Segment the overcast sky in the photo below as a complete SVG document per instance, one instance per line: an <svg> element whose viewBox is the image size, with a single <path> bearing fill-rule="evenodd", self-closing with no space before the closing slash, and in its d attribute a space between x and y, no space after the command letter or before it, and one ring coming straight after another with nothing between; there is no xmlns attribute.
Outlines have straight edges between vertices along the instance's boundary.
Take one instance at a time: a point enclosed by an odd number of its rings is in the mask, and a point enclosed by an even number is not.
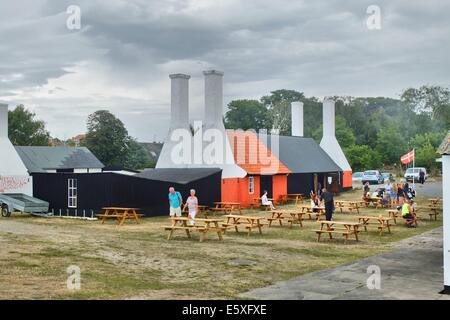
<svg viewBox="0 0 450 320"><path fill-rule="evenodd" d="M333 0L296 1L288 0L170 0L163 1L141 0L48 0L10 1L0 0L0 101L8 103L11 108L21 103L32 109L42 119L53 136L66 139L85 131L87 115L99 109L108 109L124 122L130 134L142 141L162 140L167 133L170 116L170 72L191 74L190 103L191 120L201 119L203 111L203 70L213 68L225 71L225 103L240 98L258 98L274 90L283 88L301 91L308 96L348 95L357 96L398 96L403 88L425 84L450 85L450 0L399 0L395 1ZM66 11L71 4L81 8L81 30L69 30L65 24L69 16ZM381 10L381 30L369 30L366 23L369 15L366 11L369 5L378 5Z"/></svg>

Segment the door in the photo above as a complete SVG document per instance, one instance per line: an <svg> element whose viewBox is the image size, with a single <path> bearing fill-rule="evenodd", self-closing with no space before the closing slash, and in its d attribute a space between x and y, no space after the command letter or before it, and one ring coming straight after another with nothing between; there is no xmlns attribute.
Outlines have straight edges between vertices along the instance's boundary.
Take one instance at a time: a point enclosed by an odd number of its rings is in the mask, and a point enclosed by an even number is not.
<svg viewBox="0 0 450 320"><path fill-rule="evenodd" d="M268 198L272 198L273 192L273 183L272 176L270 175L261 175L260 178L260 194L262 195L265 189L266 190L268 191Z"/></svg>

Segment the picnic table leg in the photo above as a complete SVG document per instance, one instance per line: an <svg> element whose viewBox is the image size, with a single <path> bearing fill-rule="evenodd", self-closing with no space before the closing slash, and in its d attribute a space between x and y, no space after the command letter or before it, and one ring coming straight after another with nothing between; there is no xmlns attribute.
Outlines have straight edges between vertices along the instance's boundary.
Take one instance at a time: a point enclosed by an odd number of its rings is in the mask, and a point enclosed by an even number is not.
<svg viewBox="0 0 450 320"><path fill-rule="evenodd" d="M101 224L104 224L106 219L107 219L107 217L109 214L109 209L106 209L102 218Z"/></svg>
<svg viewBox="0 0 450 320"><path fill-rule="evenodd" d="M234 223L235 225L235 229L236 233L239 233L238 226L237 224L239 220L235 218L233 218Z"/></svg>
<svg viewBox="0 0 450 320"><path fill-rule="evenodd" d="M122 215L122 217L118 217L119 222L119 226L122 226L124 223L127 217L128 213L128 211L125 211Z"/></svg>
<svg viewBox="0 0 450 320"><path fill-rule="evenodd" d="M217 232L219 239L219 240L223 240L222 232L219 225L217 221L215 221L214 224L215 228L217 228ZM208 225L209 227L209 222Z"/></svg>
<svg viewBox="0 0 450 320"><path fill-rule="evenodd" d="M262 230L261 225L258 220L258 226L259 232L262 236Z"/></svg>
<svg viewBox="0 0 450 320"><path fill-rule="evenodd" d="M132 210L132 212L137 224L140 224L141 223L138 215L136 211L137 210Z"/></svg>
<svg viewBox="0 0 450 320"><path fill-rule="evenodd" d="M171 229L167 238L167 240L171 240L172 237L174 232L174 229Z"/></svg>
<svg viewBox="0 0 450 320"><path fill-rule="evenodd" d="M356 225L354 228L355 237L356 241L359 241L358 232L358 228Z"/></svg>

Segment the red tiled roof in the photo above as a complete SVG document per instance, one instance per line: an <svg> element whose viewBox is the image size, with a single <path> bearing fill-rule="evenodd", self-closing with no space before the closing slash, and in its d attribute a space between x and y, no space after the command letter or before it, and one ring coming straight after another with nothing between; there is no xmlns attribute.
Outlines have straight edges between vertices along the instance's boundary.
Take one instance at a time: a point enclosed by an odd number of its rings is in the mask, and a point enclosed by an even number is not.
<svg viewBox="0 0 450 320"><path fill-rule="evenodd" d="M266 146L262 141L260 141L256 133L250 131L234 130L227 130L227 133L236 163L249 174L262 174L266 175L281 174L287 174L291 172Z"/></svg>

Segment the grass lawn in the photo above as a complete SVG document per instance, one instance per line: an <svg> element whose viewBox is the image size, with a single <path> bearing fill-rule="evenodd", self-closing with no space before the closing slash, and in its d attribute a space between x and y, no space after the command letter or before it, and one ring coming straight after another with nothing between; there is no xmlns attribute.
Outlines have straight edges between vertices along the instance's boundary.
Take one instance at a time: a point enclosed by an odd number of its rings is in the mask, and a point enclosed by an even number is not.
<svg viewBox="0 0 450 320"><path fill-rule="evenodd" d="M198 233L193 234L194 239L190 240L180 230L170 242L166 240L167 232L161 227L169 224L167 217L145 218L140 226L130 222L119 228L113 220L102 226L98 221L85 221L54 218L39 218L26 215L14 214L9 218L0 218L0 298L5 299L225 299L238 298L238 294L253 288L264 286L310 272L343 264L365 257L392 250L390 243L422 233L442 225L442 220L429 222L427 214L422 213L419 229L407 229L402 221L398 221L398 225L392 228L392 233L379 236L375 226L360 234L361 241L344 244L342 237L338 235L331 241L326 238L320 243L316 243L316 234L312 231L318 227L315 221L305 221L303 229L296 225L292 228L275 226L263 229L263 235L254 234L248 238L245 233L238 234L229 230L220 242L214 233L208 233L206 242L198 243ZM66 288L67 275L66 270L71 264L81 267L81 290L71 291ZM337 221L357 221L357 215L336 213L333 218ZM361 190L343 193L338 199L355 199L360 198ZM373 215L386 214L385 209L362 209L362 215ZM269 212L249 210L244 213L269 217ZM248 265L235 264L235 259L249 260Z"/></svg>

